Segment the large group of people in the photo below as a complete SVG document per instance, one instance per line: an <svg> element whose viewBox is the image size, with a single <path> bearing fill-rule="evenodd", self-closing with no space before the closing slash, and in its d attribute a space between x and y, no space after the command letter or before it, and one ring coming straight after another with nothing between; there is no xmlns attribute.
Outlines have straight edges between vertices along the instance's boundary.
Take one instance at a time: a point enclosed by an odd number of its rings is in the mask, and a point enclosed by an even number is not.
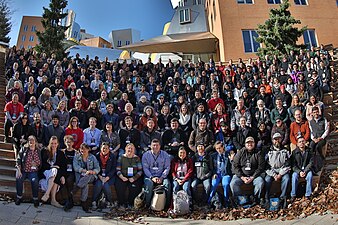
<svg viewBox="0 0 338 225"><path fill-rule="evenodd" d="M162 184L166 193L166 208L171 207L172 195L183 189L190 199L192 209L195 204L211 205L221 183L223 190L221 196L224 207L232 207L237 197L245 195L245 185L253 186L253 202L265 206L276 192L271 190L273 182L280 184L280 192L276 193L285 207L288 197L292 201L297 197L299 179L306 182L305 198L311 198L313 177L320 169L320 162L325 156L324 150L329 132L329 123L324 116L323 93L329 91L333 69L330 65L330 55L322 46L317 49L290 53L282 58L267 55L264 59L249 60L245 63L241 58L235 63L231 60L225 64L216 64L211 58L209 62L169 62L165 65L160 60L154 64L149 60L143 64L141 60L117 61L83 58L78 53L75 58L58 60L55 55L38 54L32 50L10 48L6 57L7 78L5 114L5 141L13 143L16 160L16 183L17 193L16 204L21 204L24 179L30 179L35 207L39 205L38 194L40 189L45 193L40 200L69 211L73 207L74 195L80 190L83 210L96 209L102 192L110 206L115 205L111 186L115 187L118 206L132 208L135 197L144 189L146 207L150 206L154 188ZM62 202L58 202L57 192L62 192ZM198 191L198 184L203 184L203 191ZM93 191L89 193L89 184L93 184Z"/></svg>

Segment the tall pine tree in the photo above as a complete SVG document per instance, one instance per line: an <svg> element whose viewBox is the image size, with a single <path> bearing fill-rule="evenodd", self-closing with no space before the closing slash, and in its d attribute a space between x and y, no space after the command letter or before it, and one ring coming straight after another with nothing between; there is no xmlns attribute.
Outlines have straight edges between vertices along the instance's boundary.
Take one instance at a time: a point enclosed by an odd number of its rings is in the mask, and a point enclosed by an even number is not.
<svg viewBox="0 0 338 225"><path fill-rule="evenodd" d="M63 45L63 41L65 37L65 31L68 28L62 25L62 21L67 15L67 13L63 13L63 11L66 7L68 3L67 0L50 0L49 8L43 7L44 11L43 15L42 24L45 30L43 31L37 31L36 33L39 39L40 44L36 46L36 50L41 53L44 52L49 56L54 52L59 60L65 55Z"/></svg>
<svg viewBox="0 0 338 225"><path fill-rule="evenodd" d="M259 36L255 40L264 45L258 49L257 56L263 57L266 55L276 55L280 57L290 52L290 50L298 51L302 48L305 48L305 45L297 45L297 41L299 37L301 37L303 33L307 28L305 27L299 29L294 25L301 24L301 20L297 20L293 17L288 9L290 8L289 0L283 0L279 8L274 8L270 10L269 17L264 24L259 24L257 32Z"/></svg>
<svg viewBox="0 0 338 225"><path fill-rule="evenodd" d="M12 25L11 24L10 20L11 10L9 9L7 0L0 0L0 41L2 42L9 43L10 41L10 37L7 35L10 33Z"/></svg>

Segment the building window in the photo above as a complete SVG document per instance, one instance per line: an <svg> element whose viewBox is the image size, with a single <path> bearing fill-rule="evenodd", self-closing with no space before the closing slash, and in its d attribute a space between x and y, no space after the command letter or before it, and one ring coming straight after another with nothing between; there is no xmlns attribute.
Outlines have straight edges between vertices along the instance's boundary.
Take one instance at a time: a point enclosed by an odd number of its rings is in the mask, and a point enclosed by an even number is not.
<svg viewBox="0 0 338 225"><path fill-rule="evenodd" d="M117 47L121 47L122 46L122 42L123 41L119 40L117 42Z"/></svg>
<svg viewBox="0 0 338 225"><path fill-rule="evenodd" d="M24 30L26 33L28 29L28 25L24 25L23 31Z"/></svg>
<svg viewBox="0 0 338 225"><path fill-rule="evenodd" d="M307 5L307 0L294 0L295 4L298 5Z"/></svg>
<svg viewBox="0 0 338 225"><path fill-rule="evenodd" d="M28 45L27 48L30 49L33 47L30 45Z"/></svg>
<svg viewBox="0 0 338 225"><path fill-rule="evenodd" d="M102 48L107 48L107 45L106 44L102 44Z"/></svg>
<svg viewBox="0 0 338 225"><path fill-rule="evenodd" d="M32 26L32 27L31 31L34 32L36 31L36 26Z"/></svg>
<svg viewBox="0 0 338 225"><path fill-rule="evenodd" d="M237 0L237 3L240 4L253 4L253 0Z"/></svg>
<svg viewBox="0 0 338 225"><path fill-rule="evenodd" d="M22 37L22 41L25 41L26 39L26 35L23 35Z"/></svg>
<svg viewBox="0 0 338 225"><path fill-rule="evenodd" d="M30 42L33 42L34 40L34 36L32 34L29 39Z"/></svg>
<svg viewBox="0 0 338 225"><path fill-rule="evenodd" d="M257 51L260 46L260 44L254 40L258 37L258 35L255 30L243 30L242 33L244 45L245 53L252 53L257 52Z"/></svg>
<svg viewBox="0 0 338 225"><path fill-rule="evenodd" d="M194 0L193 4L196 5L201 5L202 4L202 0Z"/></svg>
<svg viewBox="0 0 338 225"><path fill-rule="evenodd" d="M186 8L188 9L184 9L180 10L180 15L179 13L180 18L180 22L181 24L183 23L187 23L191 22L190 8Z"/></svg>
<svg viewBox="0 0 338 225"><path fill-rule="evenodd" d="M281 4L281 0L267 0L267 3L270 4Z"/></svg>
<svg viewBox="0 0 338 225"><path fill-rule="evenodd" d="M303 34L304 40L304 44L307 45L308 50L309 49L313 46L314 47L318 47L316 37L315 30L306 30Z"/></svg>
<svg viewBox="0 0 338 225"><path fill-rule="evenodd" d="M24 47L24 45L20 45L20 49L23 49Z"/></svg>
<svg viewBox="0 0 338 225"><path fill-rule="evenodd" d="M125 42L125 45L129 45L130 43L129 39L128 41Z"/></svg>

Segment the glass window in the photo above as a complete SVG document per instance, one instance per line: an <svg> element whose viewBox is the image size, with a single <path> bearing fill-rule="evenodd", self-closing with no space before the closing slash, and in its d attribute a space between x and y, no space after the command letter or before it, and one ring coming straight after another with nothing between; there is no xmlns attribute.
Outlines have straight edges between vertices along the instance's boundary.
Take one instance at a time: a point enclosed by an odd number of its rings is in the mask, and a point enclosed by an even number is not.
<svg viewBox="0 0 338 225"><path fill-rule="evenodd" d="M184 9L180 10L179 14L180 18L180 23L186 23L191 22L190 15L190 8L186 9Z"/></svg>
<svg viewBox="0 0 338 225"><path fill-rule="evenodd" d="M124 43L127 45L131 44L130 43L130 41L128 40Z"/></svg>
<svg viewBox="0 0 338 225"><path fill-rule="evenodd" d="M22 41L25 41L26 39L26 35L23 35L22 37Z"/></svg>
<svg viewBox="0 0 338 225"><path fill-rule="evenodd" d="M122 42L123 41L119 40L117 42L117 47L121 47L122 46Z"/></svg>
<svg viewBox="0 0 338 225"><path fill-rule="evenodd" d="M308 50L309 49L313 46L314 47L318 47L316 37L315 30L306 30L303 34L304 40L304 44L307 45Z"/></svg>
<svg viewBox="0 0 338 225"><path fill-rule="evenodd" d="M30 49L33 47L30 45L27 46L29 50Z"/></svg>
<svg viewBox="0 0 338 225"><path fill-rule="evenodd" d="M245 53L252 53L257 52L257 51L260 46L260 44L254 40L256 39L254 38L258 37L258 35L256 31L252 30L243 30L242 32L244 47Z"/></svg>
<svg viewBox="0 0 338 225"><path fill-rule="evenodd" d="M240 4L253 4L253 0L237 0L237 3Z"/></svg>
<svg viewBox="0 0 338 225"><path fill-rule="evenodd" d="M31 31L34 32L36 31L36 26L32 26L32 27Z"/></svg>
<svg viewBox="0 0 338 225"><path fill-rule="evenodd" d="M294 0L295 4L298 5L307 5L307 0Z"/></svg>
<svg viewBox="0 0 338 225"><path fill-rule="evenodd" d="M281 0L267 0L267 3L270 4L280 4L281 2Z"/></svg>
<svg viewBox="0 0 338 225"><path fill-rule="evenodd" d="M25 33L28 29L28 25L24 25L23 31L24 29Z"/></svg>
<svg viewBox="0 0 338 225"><path fill-rule="evenodd" d="M34 40L34 36L32 34L29 39L30 42L33 42Z"/></svg>

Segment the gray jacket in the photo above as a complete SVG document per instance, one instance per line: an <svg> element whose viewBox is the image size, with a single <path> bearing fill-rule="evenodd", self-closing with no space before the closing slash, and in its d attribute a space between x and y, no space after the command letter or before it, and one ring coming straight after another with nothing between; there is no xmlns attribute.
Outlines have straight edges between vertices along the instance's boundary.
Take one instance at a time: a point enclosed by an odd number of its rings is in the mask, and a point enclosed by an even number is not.
<svg viewBox="0 0 338 225"><path fill-rule="evenodd" d="M267 175L272 176L272 177L279 174L281 175L285 175L287 173L291 170L291 156L288 150L286 149L277 150L272 145L268 153L266 154L265 159L267 163L266 165L267 167L266 171Z"/></svg>

